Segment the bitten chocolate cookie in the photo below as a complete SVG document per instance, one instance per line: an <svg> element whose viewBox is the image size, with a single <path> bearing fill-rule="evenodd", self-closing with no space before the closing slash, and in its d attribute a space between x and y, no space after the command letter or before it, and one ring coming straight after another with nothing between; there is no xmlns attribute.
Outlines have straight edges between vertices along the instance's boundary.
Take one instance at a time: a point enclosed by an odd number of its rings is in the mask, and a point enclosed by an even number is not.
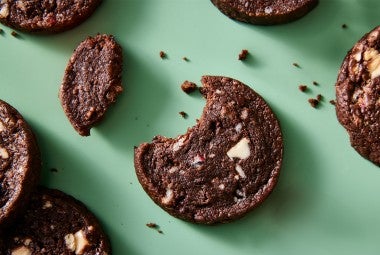
<svg viewBox="0 0 380 255"><path fill-rule="evenodd" d="M103 119L105 113L109 106L116 101L118 95L123 91L121 78L122 74L122 50L120 45L114 40L113 36L107 35L98 35L94 37L89 37L81 43L75 50L66 68L62 84L60 88L59 95L64 112L75 129L80 135L85 136L90 135L90 129Z"/></svg>
<svg viewBox="0 0 380 255"><path fill-rule="evenodd" d="M380 118L380 25L361 38L346 55L339 72L336 84L336 112L338 120L346 129L350 137L351 146L364 157L370 160L374 163L380 166L380 125L379 127Z"/></svg>
<svg viewBox="0 0 380 255"><path fill-rule="evenodd" d="M230 18L248 23L260 25L272 25L290 22L302 17L312 10L318 3L318 0L270 0L272 1L264 0L242 0L238 1L234 0L211 0L212 3L223 13Z"/></svg>
<svg viewBox="0 0 380 255"><path fill-rule="evenodd" d="M17 216L22 213L26 203L29 201L30 194L37 184L39 179L40 174L41 162L39 149L34 135L30 127L18 111L7 103L0 99L0 229L6 226Z"/></svg>
<svg viewBox="0 0 380 255"><path fill-rule="evenodd" d="M30 205L26 212L22 217L5 235L4 241L5 251L5 255L23 254L36 255L47 254L104 255L111 254L111 248L107 237L104 233L96 218L82 203L70 196L60 191L40 187L32 196Z"/></svg>
<svg viewBox="0 0 380 255"><path fill-rule="evenodd" d="M34 32L55 33L64 31L72 28L78 25L87 19L95 10L101 2L101 0L66 0L62 1L56 0L0 0L0 22L6 25L25 32Z"/></svg>
<svg viewBox="0 0 380 255"><path fill-rule="evenodd" d="M137 177L143 188L152 199L156 203L173 216L192 222L208 224L227 222L241 217L264 201L276 185L282 163L283 145L282 135L279 123L274 114L263 98L247 86L240 82L231 78L211 76L203 76L202 81L203 86L201 90L207 101L201 117L197 124L189 129L187 133L174 139L160 136L155 137L151 143L144 143L136 148L134 161Z"/></svg>

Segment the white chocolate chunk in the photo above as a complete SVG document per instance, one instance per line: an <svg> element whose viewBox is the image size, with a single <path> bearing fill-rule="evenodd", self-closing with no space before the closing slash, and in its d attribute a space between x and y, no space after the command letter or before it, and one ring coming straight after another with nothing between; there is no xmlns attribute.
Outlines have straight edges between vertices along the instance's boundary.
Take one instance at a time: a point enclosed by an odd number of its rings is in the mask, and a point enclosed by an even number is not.
<svg viewBox="0 0 380 255"><path fill-rule="evenodd" d="M52 203L48 200L46 201L44 202L46 203L44 203L42 208L44 209L51 208L52 207Z"/></svg>
<svg viewBox="0 0 380 255"><path fill-rule="evenodd" d="M247 159L250 155L249 139L245 138L242 138L240 141L227 152L227 156L232 159L235 158L243 159Z"/></svg>
<svg viewBox="0 0 380 255"><path fill-rule="evenodd" d="M0 132L3 132L5 129L4 125L0 120Z"/></svg>
<svg viewBox="0 0 380 255"><path fill-rule="evenodd" d="M171 188L167 188L165 196L163 197L161 201L163 204L167 204L173 199L174 195L173 190Z"/></svg>
<svg viewBox="0 0 380 255"><path fill-rule="evenodd" d="M1 0L0 5L0 18L7 18L9 14L9 7L8 0Z"/></svg>
<svg viewBox="0 0 380 255"><path fill-rule="evenodd" d="M218 186L220 190L224 190L225 189L225 185L223 184L221 184Z"/></svg>
<svg viewBox="0 0 380 255"><path fill-rule="evenodd" d="M76 244L74 235L70 233L70 234L65 235L64 239L67 249L71 251L72 252L74 252L76 248Z"/></svg>
<svg viewBox="0 0 380 255"><path fill-rule="evenodd" d="M9 157L8 151L4 148L0 147L0 157L4 159L10 158Z"/></svg>
<svg viewBox="0 0 380 255"><path fill-rule="evenodd" d="M75 254L80 255L82 255L84 251L84 250L89 243L85 236L84 232L81 229L74 234L76 247L75 248Z"/></svg>
<svg viewBox="0 0 380 255"><path fill-rule="evenodd" d="M243 170L241 166L237 164L235 168L235 169L241 178L244 178L242 179L246 178L245 172Z"/></svg>
<svg viewBox="0 0 380 255"><path fill-rule="evenodd" d="M367 68L371 76L371 79L373 79L379 76L380 76L380 54L376 49L372 48L371 48L364 52L364 60L368 61Z"/></svg>
<svg viewBox="0 0 380 255"><path fill-rule="evenodd" d="M180 138L177 142L173 144L173 151L175 152L179 150L182 146L185 139L183 136L182 138Z"/></svg>
<svg viewBox="0 0 380 255"><path fill-rule="evenodd" d="M30 250L26 247L25 246L21 246L17 248L13 250L12 249L11 255L30 255L32 254Z"/></svg>

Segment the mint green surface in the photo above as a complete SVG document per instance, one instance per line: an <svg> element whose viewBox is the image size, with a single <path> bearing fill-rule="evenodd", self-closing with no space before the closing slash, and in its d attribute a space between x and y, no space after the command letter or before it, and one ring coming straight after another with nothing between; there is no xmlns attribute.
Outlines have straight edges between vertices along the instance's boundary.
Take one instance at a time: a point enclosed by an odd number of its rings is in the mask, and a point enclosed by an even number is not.
<svg viewBox="0 0 380 255"><path fill-rule="evenodd" d="M115 255L143 255L158 254L173 255L208 254L212 255L247 254L271 255L280 254L380 254L380 169L357 154L350 146L347 133L337 122L334 107L328 102L335 97L334 85L340 65L346 53L361 36L380 23L380 0L321 0L318 7L302 19L287 25L267 27L249 25L232 21L222 14L207 0L105 0L90 20L72 30L58 35L32 35L23 33L17 38L10 35L11 29L1 26L4 31L0 36L0 98L15 106L30 123L35 131L41 148L43 160L43 184L60 189L83 201L99 218L110 237ZM150 141L154 135L176 136L185 132L199 117L206 101L198 95L187 95L181 91L180 84L185 80L198 82L203 74L223 75L236 78L252 87L266 99L278 116L283 129L285 148L283 167L278 185L270 197L262 206L242 219L225 225L204 226L187 223L170 216L153 203L140 186L134 173L133 158L133 146ZM64 70L74 48L89 35L99 33L113 33L124 49L125 63L123 82L125 91L100 125L92 130L90 137L80 137L66 119L57 96ZM319 109L313 109L306 100L318 94L324 95ZM237 56L243 48L251 52L246 62L237 61ZM150 222L158 223L163 234L144 226ZM310 90L305 94L298 90L298 84L307 84ZM180 118L179 111L188 112L189 119ZM169 57L163 60L158 56L162 49ZM57 173L51 172L51 168L59 169ZM185 62L181 57L186 57L191 61ZM301 68L293 67L295 61ZM344 22L349 28L342 29Z"/></svg>

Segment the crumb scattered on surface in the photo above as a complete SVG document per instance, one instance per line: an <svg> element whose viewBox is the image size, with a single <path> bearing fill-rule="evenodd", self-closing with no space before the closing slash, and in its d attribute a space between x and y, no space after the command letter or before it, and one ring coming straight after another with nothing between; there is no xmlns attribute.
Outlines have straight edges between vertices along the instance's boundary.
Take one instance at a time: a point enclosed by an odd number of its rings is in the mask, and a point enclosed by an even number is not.
<svg viewBox="0 0 380 255"><path fill-rule="evenodd" d="M294 66L298 68L300 68L300 65L298 63L294 62L293 65Z"/></svg>
<svg viewBox="0 0 380 255"><path fill-rule="evenodd" d="M159 54L159 55L161 59L165 59L167 56L165 52L164 51L160 51Z"/></svg>
<svg viewBox="0 0 380 255"><path fill-rule="evenodd" d="M347 24L342 24L341 28L342 27L344 29L346 29L348 27Z"/></svg>
<svg viewBox="0 0 380 255"><path fill-rule="evenodd" d="M248 50L244 49L243 49L239 55L238 58L238 60L242 60L240 61L246 60L246 57L247 59L249 53Z"/></svg>
<svg viewBox="0 0 380 255"><path fill-rule="evenodd" d="M308 88L306 85L300 84L302 85L298 85L300 86L298 87L301 92L305 92Z"/></svg>
<svg viewBox="0 0 380 255"><path fill-rule="evenodd" d="M186 57L181 58L186 62L189 62L189 59Z"/></svg>
<svg viewBox="0 0 380 255"><path fill-rule="evenodd" d="M182 117L186 119L188 116L189 115L185 112L184 111L180 111L179 113Z"/></svg>
<svg viewBox="0 0 380 255"><path fill-rule="evenodd" d="M320 102L323 98L324 97L320 94L319 93L316 97L316 99Z"/></svg>
<svg viewBox="0 0 380 255"><path fill-rule="evenodd" d="M317 99L311 98L309 99L308 100L308 101L313 108L316 108L318 106L319 102Z"/></svg>
<svg viewBox="0 0 380 255"><path fill-rule="evenodd" d="M56 172L54 173L58 172L58 169L56 168L51 168L50 171L52 172Z"/></svg>
<svg viewBox="0 0 380 255"><path fill-rule="evenodd" d="M314 81L313 80L313 85L318 86L320 84L318 82Z"/></svg>
<svg viewBox="0 0 380 255"><path fill-rule="evenodd" d="M155 223L151 222L149 223L147 223L146 226L153 229L157 230L158 233L163 234L163 231L161 230L159 225Z"/></svg>
<svg viewBox="0 0 380 255"><path fill-rule="evenodd" d="M330 104L335 105L336 105L336 104L335 100L330 100L330 102L329 100Z"/></svg>
<svg viewBox="0 0 380 255"><path fill-rule="evenodd" d="M194 83L186 80L187 81L185 81L181 84L181 88L184 92L188 94L188 93L195 92L193 91L197 90L198 86Z"/></svg>
<svg viewBox="0 0 380 255"><path fill-rule="evenodd" d="M19 35L16 31L12 31L11 34L13 37L18 37Z"/></svg>

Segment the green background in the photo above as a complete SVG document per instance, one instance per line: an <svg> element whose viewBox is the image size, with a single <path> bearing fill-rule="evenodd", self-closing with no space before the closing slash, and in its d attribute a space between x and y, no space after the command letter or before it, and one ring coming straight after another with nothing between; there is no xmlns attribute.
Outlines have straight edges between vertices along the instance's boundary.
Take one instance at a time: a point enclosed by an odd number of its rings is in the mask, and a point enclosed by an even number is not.
<svg viewBox="0 0 380 255"><path fill-rule="evenodd" d="M43 184L60 189L83 201L100 219L111 240L115 255L138 254L217 254L380 254L380 238L380 172L379 168L361 157L350 146L347 133L337 122L334 107L328 102L335 97L334 85L340 65L346 53L361 36L380 23L380 0L321 0L318 7L302 19L289 24L269 27L248 25L231 20L222 14L207 0L106 0L90 19L75 29L56 35L33 35L21 33L17 39L9 34L12 30L2 26L4 32L0 37L0 97L18 109L32 126L40 144L43 160ZM285 148L283 167L278 186L262 206L242 219L225 225L210 226L194 225L171 217L152 202L140 186L134 173L133 158L133 146L149 141L157 134L173 137L183 133L199 118L206 101L198 95L187 95L181 91L180 85L185 79L198 83L203 74L230 76L248 84L266 99L278 116L283 129ZM92 130L90 137L80 137L70 125L63 112L57 96L64 70L74 48L88 36L98 33L112 33L124 49L125 64L123 74L124 93L110 110L104 122ZM307 101L318 94L324 95L319 109L312 108ZM238 61L237 56L243 48L251 53L245 62ZM158 223L163 234L144 225L149 222ZM298 90L298 84L306 84L310 88L306 94ZM186 111L190 117L183 120L178 111ZM169 57L163 60L158 56L162 49ZM190 61L184 62L181 57L187 57ZM51 172L50 168L56 168L59 172ZM347 29L342 29L342 24L347 24ZM295 61L301 68L293 67Z"/></svg>

